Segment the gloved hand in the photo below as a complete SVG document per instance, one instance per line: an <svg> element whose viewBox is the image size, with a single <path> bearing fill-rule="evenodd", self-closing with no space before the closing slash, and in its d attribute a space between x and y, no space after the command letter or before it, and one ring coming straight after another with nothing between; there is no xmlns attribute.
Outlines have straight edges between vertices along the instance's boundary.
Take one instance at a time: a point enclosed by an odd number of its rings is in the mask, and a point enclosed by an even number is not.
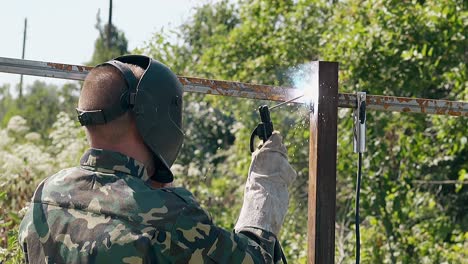
<svg viewBox="0 0 468 264"><path fill-rule="evenodd" d="M244 200L240 215L235 227L235 231L239 232L246 228L253 227L268 231L278 235L288 208L289 202L288 186L293 182L296 177L296 173L287 160L287 151L282 142L282 138L279 132L275 131L265 144L259 149L252 154L252 159L246 184L244 194Z"/></svg>

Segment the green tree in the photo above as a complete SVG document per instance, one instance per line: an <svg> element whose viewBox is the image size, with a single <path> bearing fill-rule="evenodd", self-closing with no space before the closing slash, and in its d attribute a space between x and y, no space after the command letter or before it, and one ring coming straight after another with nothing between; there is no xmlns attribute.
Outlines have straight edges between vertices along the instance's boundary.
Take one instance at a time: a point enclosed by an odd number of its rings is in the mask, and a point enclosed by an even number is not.
<svg viewBox="0 0 468 264"><path fill-rule="evenodd" d="M87 146L84 131L75 120L71 119L68 114L62 112L55 116L54 122L50 127L50 133L42 136L36 132L32 131L23 117L16 115L9 119L6 128L0 128L0 165L2 169L0 176L0 261L7 263L21 263L24 258L17 240L19 223L26 210L35 189L38 183L59 170L76 165L79 158Z"/></svg>
<svg viewBox="0 0 468 264"><path fill-rule="evenodd" d="M7 92L4 93L5 101L1 103L5 105L5 112L2 116L2 125L5 126L12 116L19 115L25 118L28 122L31 131L37 132L44 136L48 133L56 119L56 115L62 111L72 115L77 102L79 89L76 83L70 83L66 84L60 89L55 85L47 84L40 81L35 81L33 84L26 87L25 92L22 99L14 98Z"/></svg>
<svg viewBox="0 0 468 264"><path fill-rule="evenodd" d="M0 120L3 120L4 117L11 107L13 107L14 101L13 97L10 92L10 85L6 84L0 86Z"/></svg>
<svg viewBox="0 0 468 264"><path fill-rule="evenodd" d="M92 58L88 65L96 65L102 63L111 59L128 53L128 42L126 38L124 33L112 24L106 23L108 24L102 25L100 16L100 12L98 10L97 17L97 22L95 26L99 33L99 37L95 40L95 48L93 53Z"/></svg>
<svg viewBox="0 0 468 264"><path fill-rule="evenodd" d="M427 261L434 262L458 262L467 252L454 249L458 246L468 241L458 235L467 231L467 187L455 190L455 185L436 185L415 183L427 180L455 180L465 176L468 162L468 150L466 146L466 135L467 119L420 115L377 113L370 112L369 117L369 138L364 194L363 209L365 219L372 219L366 227L373 234L364 237L366 245L363 254L372 263L388 258L393 264L398 261L409 262ZM321 49L322 59L341 61L340 68L343 91L363 90L373 94L378 94L459 100L467 100L466 57L466 14L460 1L410 1L402 2L377 0L373 1L345 1L336 9L328 31L322 34L324 44ZM353 178L340 177L345 184ZM350 124L339 129L351 130Z"/></svg>

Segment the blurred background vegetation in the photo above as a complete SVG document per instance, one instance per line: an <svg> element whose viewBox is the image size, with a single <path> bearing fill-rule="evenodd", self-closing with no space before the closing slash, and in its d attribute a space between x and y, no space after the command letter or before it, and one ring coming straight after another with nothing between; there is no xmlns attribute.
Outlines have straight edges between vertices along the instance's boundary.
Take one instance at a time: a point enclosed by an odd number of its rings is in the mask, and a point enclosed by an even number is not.
<svg viewBox="0 0 468 264"><path fill-rule="evenodd" d="M348 0L336 1L314 0L287 0L281 1L251 0L221 1L200 6L187 22L174 31L161 31L150 37L143 47L131 52L149 55L169 65L177 74L255 83L292 86L290 75L293 70L313 60L336 61L340 63L340 92L365 91L372 94L468 101L467 60L467 32L468 20L467 3L462 0L438 1ZM468 118L380 112L368 112L368 150L365 154L361 204L361 263L468 263ZM27 88L23 98L13 97L12 87L0 86L0 258L12 263L20 262L22 255L16 241L18 224L37 183L62 168L77 165L80 156L86 148L84 133L77 123L74 112L80 84L68 84L62 87L37 82ZM211 213L218 225L232 230L241 206L243 188L250 159L248 148L249 134L259 120L256 109L261 104L268 102L191 94L185 94L184 118L186 137L183 149L173 169L177 176L177 184L187 187ZM309 136L307 111L299 106L289 106L272 113L274 125L284 135L291 162L298 172L298 177L291 189L290 209L279 239L291 263L306 263L308 153ZM356 158L352 148L352 110L339 109L337 178L336 263L351 263L354 258L354 209ZM121 54L128 53L125 35L112 24L101 25L99 18L96 27L100 33L90 65L94 65Z"/></svg>

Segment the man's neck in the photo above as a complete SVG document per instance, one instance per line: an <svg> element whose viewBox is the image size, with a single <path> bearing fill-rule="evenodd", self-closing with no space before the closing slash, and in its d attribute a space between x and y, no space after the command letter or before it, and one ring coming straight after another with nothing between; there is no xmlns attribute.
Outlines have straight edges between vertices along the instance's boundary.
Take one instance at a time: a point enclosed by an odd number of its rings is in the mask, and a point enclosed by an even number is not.
<svg viewBox="0 0 468 264"><path fill-rule="evenodd" d="M136 160L144 164L146 170L149 176L153 175L155 171L155 167L153 157L151 153L147 147L142 142L138 142L130 138L119 140L119 142L109 142L98 140L94 140L90 136L90 145L92 148L96 148L109 150L119 152Z"/></svg>
<svg viewBox="0 0 468 264"><path fill-rule="evenodd" d="M147 172L150 177L155 173L155 167L153 157L151 153L145 145L141 146L141 145L134 142L128 142L122 141L117 144L111 144L104 142L95 143L92 139L89 147L109 150L119 152L136 160L144 164L145 168ZM151 187L155 189L160 188L171 187L174 185L171 183L162 183L151 179L149 183Z"/></svg>

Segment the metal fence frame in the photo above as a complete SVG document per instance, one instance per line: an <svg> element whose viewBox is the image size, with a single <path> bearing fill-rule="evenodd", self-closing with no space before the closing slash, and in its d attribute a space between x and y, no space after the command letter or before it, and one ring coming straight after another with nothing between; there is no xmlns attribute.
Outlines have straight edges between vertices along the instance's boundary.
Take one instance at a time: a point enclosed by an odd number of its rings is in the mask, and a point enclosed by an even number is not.
<svg viewBox="0 0 468 264"><path fill-rule="evenodd" d="M311 67L317 70L312 72L311 87L316 89L312 104L314 109L310 111L309 186L308 205L308 263L333 263L335 249L336 178L337 128L337 117L338 107L351 108L356 108L357 98L355 94L343 93L338 93L338 63L334 62L314 61ZM301 95L302 91L288 87L273 86L179 76L179 79L184 86L186 92L191 92L216 95L277 101L286 101ZM468 117L468 102L372 95L366 95L367 110L419 113ZM87 66L17 59L0 57L0 72L83 81L92 67ZM296 104L305 102L297 99Z"/></svg>

